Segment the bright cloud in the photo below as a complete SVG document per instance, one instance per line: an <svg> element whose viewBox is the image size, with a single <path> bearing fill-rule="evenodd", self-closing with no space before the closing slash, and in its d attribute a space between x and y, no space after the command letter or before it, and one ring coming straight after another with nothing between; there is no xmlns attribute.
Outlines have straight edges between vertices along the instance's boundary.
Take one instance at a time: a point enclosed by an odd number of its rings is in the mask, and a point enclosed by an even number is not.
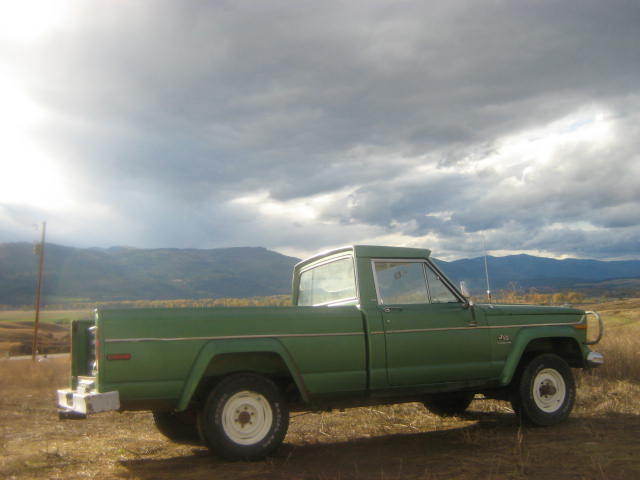
<svg viewBox="0 0 640 480"><path fill-rule="evenodd" d="M32 132L44 119L45 115L41 108L24 93L11 79L7 73L0 73L0 130L2 137L0 144L0 157L2 164L2 174L0 178L0 204L26 205L47 210L68 206L70 202L69 194L62 174L54 161L37 144Z"/></svg>

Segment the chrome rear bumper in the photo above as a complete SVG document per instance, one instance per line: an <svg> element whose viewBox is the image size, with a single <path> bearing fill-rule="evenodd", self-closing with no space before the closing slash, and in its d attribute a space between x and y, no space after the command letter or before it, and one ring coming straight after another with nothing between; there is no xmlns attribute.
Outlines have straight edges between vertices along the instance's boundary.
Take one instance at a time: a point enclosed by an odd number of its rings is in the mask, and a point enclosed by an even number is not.
<svg viewBox="0 0 640 480"><path fill-rule="evenodd" d="M119 391L104 392L100 393L95 390L94 383L90 378L80 379L78 386L75 390L69 389L62 389L57 391L57 401L59 416L61 419L80 418L85 418L90 414L108 411L117 410L120 408Z"/></svg>

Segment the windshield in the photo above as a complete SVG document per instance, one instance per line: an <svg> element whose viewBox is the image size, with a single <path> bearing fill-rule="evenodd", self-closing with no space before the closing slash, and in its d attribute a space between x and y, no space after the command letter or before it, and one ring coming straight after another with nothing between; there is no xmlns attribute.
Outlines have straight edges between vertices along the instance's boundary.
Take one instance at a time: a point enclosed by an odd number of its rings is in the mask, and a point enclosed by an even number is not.
<svg viewBox="0 0 640 480"><path fill-rule="evenodd" d="M320 305L351 300L356 298L356 293L354 269L352 257L346 257L306 270L300 275L298 302L298 306L307 306Z"/></svg>

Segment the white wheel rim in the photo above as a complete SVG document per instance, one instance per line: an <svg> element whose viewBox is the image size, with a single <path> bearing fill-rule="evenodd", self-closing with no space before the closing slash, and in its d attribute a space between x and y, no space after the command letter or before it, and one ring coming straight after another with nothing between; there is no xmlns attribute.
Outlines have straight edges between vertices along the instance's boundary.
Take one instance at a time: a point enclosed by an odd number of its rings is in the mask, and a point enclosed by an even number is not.
<svg viewBox="0 0 640 480"><path fill-rule="evenodd" d="M566 386L562 376L556 369L547 368L538 372L533 381L533 398L536 405L539 409L547 413L552 413L560 409L564 402L566 395Z"/></svg>
<svg viewBox="0 0 640 480"><path fill-rule="evenodd" d="M223 407L222 416L222 426L225 433L229 439L238 444L243 445L251 445L259 442L266 437L273 423L273 415L271 407L267 399L262 395L258 393L250 391L240 391L229 398Z"/></svg>

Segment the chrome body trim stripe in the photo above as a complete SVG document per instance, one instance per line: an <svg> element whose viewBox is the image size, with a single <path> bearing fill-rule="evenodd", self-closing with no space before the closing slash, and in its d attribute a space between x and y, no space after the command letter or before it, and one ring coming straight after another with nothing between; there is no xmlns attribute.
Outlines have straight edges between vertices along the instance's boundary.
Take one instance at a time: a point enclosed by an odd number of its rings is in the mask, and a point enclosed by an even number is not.
<svg viewBox="0 0 640 480"><path fill-rule="evenodd" d="M279 338L283 337L287 338L296 337L315 337L338 336L363 336L365 332L340 332L336 333L319 333L297 334L271 334L249 335L235 335L221 336L199 337L186 337L164 338L158 337L136 338L105 339L105 343L143 342L152 341L180 341L203 340L245 339L268 338Z"/></svg>
<svg viewBox="0 0 640 480"><path fill-rule="evenodd" d="M338 332L336 333L315 333L293 334L276 334L242 335L215 336L205 337L185 337L163 338L157 337L105 339L105 343L145 342L150 341L181 341L202 340L206 341L211 340L240 339L275 338L325 337L336 336L360 336L365 335L365 332ZM565 326L580 325L582 321L577 322L559 323L526 324L506 325L476 326L428 328L422 329L393 330L368 332L371 335L392 334L399 333L417 333L435 331L458 330L494 329L505 328L533 327L552 326Z"/></svg>
<svg viewBox="0 0 640 480"><path fill-rule="evenodd" d="M533 324L498 325L482 326L447 327L419 329L395 330L387 330L385 333L391 334L396 333L416 333L434 331L457 330L466 330L489 329L518 328L552 326L568 326L577 325L583 322L570 322L566 323L555 323Z"/></svg>
<svg viewBox="0 0 640 480"><path fill-rule="evenodd" d="M577 325L582 323L582 321L577 321L579 322L574 322L552 323L528 324L501 325L500 326L496 325L487 326L479 327L477 328L505 328L524 327L535 326L533 327L544 326L568 326Z"/></svg>

